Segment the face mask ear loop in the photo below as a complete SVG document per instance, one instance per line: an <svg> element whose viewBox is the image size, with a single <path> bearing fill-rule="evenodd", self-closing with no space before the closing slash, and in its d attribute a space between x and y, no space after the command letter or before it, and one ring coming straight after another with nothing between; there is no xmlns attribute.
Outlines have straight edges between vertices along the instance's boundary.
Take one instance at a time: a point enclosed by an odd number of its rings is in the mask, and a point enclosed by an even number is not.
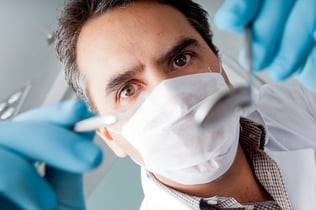
<svg viewBox="0 0 316 210"><path fill-rule="evenodd" d="M220 53L218 56L218 60L220 69L219 73L222 75L223 75L222 72L223 74L222 69L222 57Z"/></svg>
<svg viewBox="0 0 316 210"><path fill-rule="evenodd" d="M208 67L208 71L212 73L216 72L217 73L221 74L222 76L222 64L221 55L218 55L218 59L219 67L220 68L218 73L217 71L212 71L210 66Z"/></svg>
<svg viewBox="0 0 316 210"><path fill-rule="evenodd" d="M100 135L104 137L108 140L113 140L112 136L109 134L108 130L105 129L107 128L102 127L104 128L99 128L99 132L98 129L96 132Z"/></svg>

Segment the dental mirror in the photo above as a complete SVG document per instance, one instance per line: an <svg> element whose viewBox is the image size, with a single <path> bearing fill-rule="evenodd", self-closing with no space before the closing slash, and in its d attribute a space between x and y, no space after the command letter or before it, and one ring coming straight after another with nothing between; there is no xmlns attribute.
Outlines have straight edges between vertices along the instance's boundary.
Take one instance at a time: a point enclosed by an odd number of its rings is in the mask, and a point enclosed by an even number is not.
<svg viewBox="0 0 316 210"><path fill-rule="evenodd" d="M244 32L245 42L246 47L245 52L246 67L247 73L248 86L243 86L235 88L224 94L214 103L213 101L206 101L200 105L197 109L195 113L195 119L198 125L202 128L212 129L212 128L223 125L237 109L242 109L251 105L252 103L252 94L253 78L253 74L251 70L252 62L251 44L252 36L250 26L246 27Z"/></svg>

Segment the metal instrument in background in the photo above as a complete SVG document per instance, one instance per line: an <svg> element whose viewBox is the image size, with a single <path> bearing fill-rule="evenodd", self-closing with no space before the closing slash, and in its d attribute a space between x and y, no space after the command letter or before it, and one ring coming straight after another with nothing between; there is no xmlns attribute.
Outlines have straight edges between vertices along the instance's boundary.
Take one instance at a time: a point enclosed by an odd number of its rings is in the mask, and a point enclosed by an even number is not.
<svg viewBox="0 0 316 210"><path fill-rule="evenodd" d="M9 119L14 117L20 110L30 90L31 86L32 85L28 84L14 92L10 94L7 98L0 100L0 121L5 120L9 120Z"/></svg>

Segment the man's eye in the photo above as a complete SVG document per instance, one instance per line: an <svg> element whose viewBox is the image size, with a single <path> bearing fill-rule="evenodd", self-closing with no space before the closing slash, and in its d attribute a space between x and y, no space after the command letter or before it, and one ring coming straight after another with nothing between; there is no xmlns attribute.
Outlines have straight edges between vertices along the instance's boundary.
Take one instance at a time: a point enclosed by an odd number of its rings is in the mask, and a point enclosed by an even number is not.
<svg viewBox="0 0 316 210"><path fill-rule="evenodd" d="M190 62L192 55L187 53L188 54L183 54L179 55L176 57L175 58L172 63L172 68L176 69L181 68L185 66Z"/></svg>
<svg viewBox="0 0 316 210"><path fill-rule="evenodd" d="M138 91L140 89L139 85L135 84L128 84L122 88L119 93L119 99L126 99L126 98L134 96Z"/></svg>

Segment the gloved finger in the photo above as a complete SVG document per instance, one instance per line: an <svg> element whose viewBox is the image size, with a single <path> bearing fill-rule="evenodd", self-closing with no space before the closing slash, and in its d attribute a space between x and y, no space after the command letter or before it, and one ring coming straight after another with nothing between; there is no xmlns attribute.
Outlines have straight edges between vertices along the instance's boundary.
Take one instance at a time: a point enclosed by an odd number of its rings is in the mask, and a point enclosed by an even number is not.
<svg viewBox="0 0 316 210"><path fill-rule="evenodd" d="M82 172L94 168L100 164L102 160L102 153L101 149L83 136L73 132L65 128L59 127L51 124L45 123L15 122L0 122L0 145L10 149L20 155L22 155L32 160L45 162L45 163L54 167L75 172Z"/></svg>
<svg viewBox="0 0 316 210"><path fill-rule="evenodd" d="M246 25L253 21L254 18L260 7L262 0L226 0L216 13L214 19L214 21L216 25L219 29L234 32L242 32Z"/></svg>
<svg viewBox="0 0 316 210"><path fill-rule="evenodd" d="M43 107L28 111L17 116L12 120L16 122L20 121L43 122L48 122L67 127L71 126L78 121L93 116L94 114L88 110L88 108L86 104L83 100L79 99L70 100L51 106Z"/></svg>
<svg viewBox="0 0 316 210"><path fill-rule="evenodd" d="M20 207L19 207L9 200L3 196L2 196L0 192L0 205L1 209L16 210L20 210Z"/></svg>
<svg viewBox="0 0 316 210"><path fill-rule="evenodd" d="M52 209L56 207L57 201L54 193L48 184L44 180L37 172L34 166L27 161L11 152L4 149L0 147L0 158L1 162L0 167L0 194L2 194L3 198L9 199L13 203L23 209ZM0 202L0 206L2 206Z"/></svg>
<svg viewBox="0 0 316 210"><path fill-rule="evenodd" d="M257 14L252 24L252 69L256 71L262 70L268 66L271 62L274 57L274 53L275 53L279 46L279 42L289 13L295 2L295 0L284 0L274 1L267 0L263 1ZM244 54L241 54L242 60L244 60Z"/></svg>
<svg viewBox="0 0 316 210"><path fill-rule="evenodd" d="M45 178L50 184L50 185L56 194L59 210L64 209L64 208L68 210L73 209L79 210L80 209L85 209L85 203L83 187L83 178L82 174L71 173L53 168L47 167L46 169Z"/></svg>
<svg viewBox="0 0 316 210"><path fill-rule="evenodd" d="M315 45L315 41L313 38L313 30L315 30L316 22L316 1L312 0L301 0L297 1L289 17L285 28L283 34L280 45L279 50L276 54L272 63L269 67L271 77L276 80L284 80L290 76L302 65L302 61L305 61L312 49Z"/></svg>
<svg viewBox="0 0 316 210"><path fill-rule="evenodd" d="M309 55L307 61L300 67L305 70L301 71L299 71L296 75L297 79L307 88L312 91L316 93L316 73L315 69L316 63L316 46L314 46ZM314 34L315 39L316 41L316 31Z"/></svg>

